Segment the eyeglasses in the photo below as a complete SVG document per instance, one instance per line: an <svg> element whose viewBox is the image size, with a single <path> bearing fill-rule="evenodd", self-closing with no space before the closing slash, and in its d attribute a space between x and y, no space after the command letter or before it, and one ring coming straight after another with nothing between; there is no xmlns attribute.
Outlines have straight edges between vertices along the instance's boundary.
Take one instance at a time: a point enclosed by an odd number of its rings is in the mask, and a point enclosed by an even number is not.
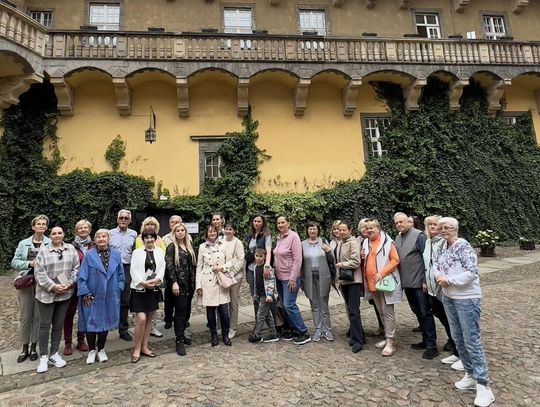
<svg viewBox="0 0 540 407"><path fill-rule="evenodd" d="M446 231L449 230L453 230L456 228L452 226L443 226L439 228L441 229L440 230Z"/></svg>
<svg viewBox="0 0 540 407"><path fill-rule="evenodd" d="M119 215L118 220L130 220L130 218L125 216L120 216Z"/></svg>

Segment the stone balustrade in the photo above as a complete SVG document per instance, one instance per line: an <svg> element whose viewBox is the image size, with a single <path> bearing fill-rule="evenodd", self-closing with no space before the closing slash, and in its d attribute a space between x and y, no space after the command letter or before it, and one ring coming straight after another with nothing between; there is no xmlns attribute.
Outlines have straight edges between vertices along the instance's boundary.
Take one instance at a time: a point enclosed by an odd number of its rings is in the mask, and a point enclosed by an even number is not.
<svg viewBox="0 0 540 407"><path fill-rule="evenodd" d="M44 56L51 58L88 58L113 59L207 61L211 60L234 61L318 62L363 63L375 62L384 63L404 63L421 64L426 63L449 64L496 64L523 65L540 63L540 43L524 42L448 39L420 39L336 38L268 35L182 34L165 33L119 32L49 31L50 38L46 46Z"/></svg>
<svg viewBox="0 0 540 407"><path fill-rule="evenodd" d="M5 38L23 47L40 55L43 55L45 51L45 44L47 37L47 33L46 28L41 25L29 16L14 8L4 3L0 3L0 38Z"/></svg>

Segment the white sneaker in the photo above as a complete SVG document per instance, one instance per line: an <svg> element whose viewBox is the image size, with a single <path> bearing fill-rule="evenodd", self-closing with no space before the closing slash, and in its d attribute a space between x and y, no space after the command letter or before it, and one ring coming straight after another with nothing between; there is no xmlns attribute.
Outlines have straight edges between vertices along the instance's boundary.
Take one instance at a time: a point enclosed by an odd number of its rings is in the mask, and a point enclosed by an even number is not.
<svg viewBox="0 0 540 407"><path fill-rule="evenodd" d="M461 360L459 360L457 361L451 365L451 368L458 371L463 371L465 370Z"/></svg>
<svg viewBox="0 0 540 407"><path fill-rule="evenodd" d="M384 340L377 342L375 345L376 348L379 349L384 349L386 345L387 340Z"/></svg>
<svg viewBox="0 0 540 407"><path fill-rule="evenodd" d="M460 390L475 390L476 388L477 383L475 379L471 378L468 373L465 373L464 377L460 380L457 382L455 382L455 387Z"/></svg>
<svg viewBox="0 0 540 407"><path fill-rule="evenodd" d="M48 368L48 355L44 355L40 357L39 362L37 369L38 374L39 373L42 373L47 372Z"/></svg>
<svg viewBox="0 0 540 407"><path fill-rule="evenodd" d="M96 358L96 351L94 350L90 350L87 357L86 362L86 364L93 364L95 362Z"/></svg>
<svg viewBox="0 0 540 407"><path fill-rule="evenodd" d="M476 396L474 402L475 406L482 407L487 407L494 402L495 398L493 393L491 389L487 386L482 385L477 382L476 389Z"/></svg>
<svg viewBox="0 0 540 407"><path fill-rule="evenodd" d="M312 338L313 341L315 342L319 342L321 338L322 335L320 330L316 330L313 335Z"/></svg>
<svg viewBox="0 0 540 407"><path fill-rule="evenodd" d="M163 334L155 327L153 327L150 332L150 335L156 337L163 337Z"/></svg>
<svg viewBox="0 0 540 407"><path fill-rule="evenodd" d="M52 363L55 367L59 368L62 368L66 366L66 361L60 356L58 352L56 352L56 353L51 356L50 355L49 362Z"/></svg>
<svg viewBox="0 0 540 407"><path fill-rule="evenodd" d="M451 365L459 361L460 360L459 357L455 356L456 355L452 355L442 359L441 362L444 364L451 364Z"/></svg>
<svg viewBox="0 0 540 407"><path fill-rule="evenodd" d="M108 357L104 349L101 349L97 354L97 359L102 363L108 361Z"/></svg>
<svg viewBox="0 0 540 407"><path fill-rule="evenodd" d="M327 331L324 334L324 338L325 336L326 340L330 341L334 341L334 339L333 335L331 331Z"/></svg>
<svg viewBox="0 0 540 407"><path fill-rule="evenodd" d="M236 330L234 329L230 329L229 332L228 336L229 338L230 339L234 338L236 335Z"/></svg>

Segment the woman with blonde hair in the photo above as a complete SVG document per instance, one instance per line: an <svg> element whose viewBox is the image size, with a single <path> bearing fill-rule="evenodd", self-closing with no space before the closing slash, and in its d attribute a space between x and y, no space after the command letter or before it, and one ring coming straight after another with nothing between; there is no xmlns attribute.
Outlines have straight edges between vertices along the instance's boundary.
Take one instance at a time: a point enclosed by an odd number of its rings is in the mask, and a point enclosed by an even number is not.
<svg viewBox="0 0 540 407"><path fill-rule="evenodd" d="M81 264L87 252L95 246L90 235L92 227L91 223L87 219L82 219L77 222L74 228L74 235L75 237L72 243L76 250ZM64 321L64 338L65 344L63 354L67 356L71 355L73 353L72 344L72 337L73 323L78 305L78 299L77 295L73 295L70 302ZM89 348L85 341L85 335L84 331L77 330L77 343L76 348L81 352L87 352ZM75 294L77 291L77 284L75 283L74 288Z"/></svg>
<svg viewBox="0 0 540 407"><path fill-rule="evenodd" d="M336 257L335 249L341 240L339 229L339 225L343 222L340 220L335 220L334 222L333 220L330 230L330 244L329 244L332 251L334 251L334 257Z"/></svg>
<svg viewBox="0 0 540 407"><path fill-rule="evenodd" d="M375 348L382 349L382 356L392 356L397 350L395 337L396 333L396 325L394 308L394 304L401 302L402 298L401 280L397 267L399 263L399 257L393 241L385 232L381 230L379 222L374 219L366 221L366 233L368 238L364 240L362 245L364 260L364 273L367 290L372 296L379 313L383 316L383 320L386 339L377 343ZM376 284L389 275L393 280L396 288L392 291L380 291L376 289Z"/></svg>
<svg viewBox="0 0 540 407"><path fill-rule="evenodd" d="M11 263L12 268L17 272L16 282L20 283L25 280L29 281L28 285L18 286L17 291L20 310L20 334L22 346L22 350L17 359L17 363L23 363L28 357L32 361L36 361L38 356L36 347L37 343L39 323L39 316L37 304L35 297L36 286L34 280L35 260L41 247L49 246L51 240L45 235L49 222L49 218L45 215L39 215L32 219L31 224L33 235L19 242Z"/></svg>
<svg viewBox="0 0 540 407"><path fill-rule="evenodd" d="M166 264L167 288L172 294L172 301L174 308L174 327L176 339L176 351L179 356L186 356L185 345L191 344L191 340L185 337L186 324L189 319L191 308L191 302L195 291L196 279L196 270L197 260L192 245L191 236L188 234L186 224L180 223L173 226L171 233L171 239L172 243L167 247L165 259Z"/></svg>

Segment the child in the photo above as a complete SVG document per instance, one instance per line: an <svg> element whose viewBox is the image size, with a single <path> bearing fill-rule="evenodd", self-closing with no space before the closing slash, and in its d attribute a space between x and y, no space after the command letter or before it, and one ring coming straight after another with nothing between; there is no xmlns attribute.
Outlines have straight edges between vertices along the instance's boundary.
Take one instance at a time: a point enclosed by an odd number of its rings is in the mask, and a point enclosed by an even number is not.
<svg viewBox="0 0 540 407"><path fill-rule="evenodd" d="M275 342L280 339L276 331L274 320L271 311L271 305L274 300L273 294L275 285L274 271L271 268L268 278L264 278L264 272L266 256L266 250L263 248L257 248L254 253L255 261L256 265L255 270L255 292L253 300L258 303L258 309L255 328L252 335L249 336L248 340L253 343L258 342ZM265 321L270 330L270 334L263 338L260 337Z"/></svg>

